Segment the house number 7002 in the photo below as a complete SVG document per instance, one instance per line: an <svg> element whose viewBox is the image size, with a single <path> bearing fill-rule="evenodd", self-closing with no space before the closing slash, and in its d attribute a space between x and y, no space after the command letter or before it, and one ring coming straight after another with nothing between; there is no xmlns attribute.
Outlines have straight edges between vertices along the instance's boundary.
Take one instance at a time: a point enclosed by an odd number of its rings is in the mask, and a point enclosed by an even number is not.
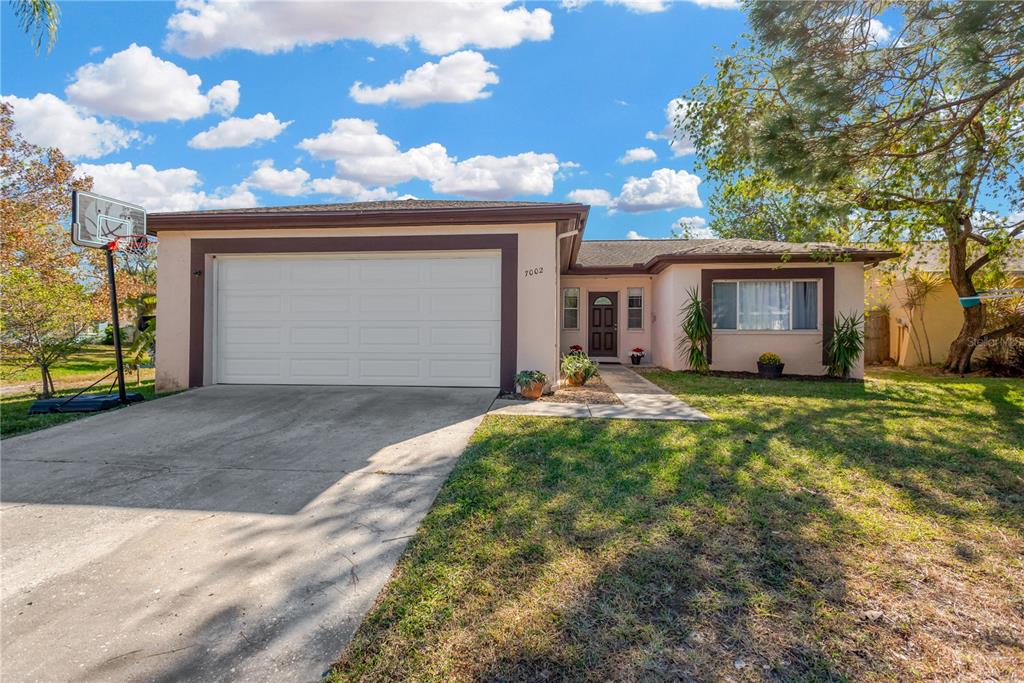
<svg viewBox="0 0 1024 683"><path fill-rule="evenodd" d="M525 269L524 274L527 277L538 275L543 273L543 267L538 267L532 268Z"/></svg>

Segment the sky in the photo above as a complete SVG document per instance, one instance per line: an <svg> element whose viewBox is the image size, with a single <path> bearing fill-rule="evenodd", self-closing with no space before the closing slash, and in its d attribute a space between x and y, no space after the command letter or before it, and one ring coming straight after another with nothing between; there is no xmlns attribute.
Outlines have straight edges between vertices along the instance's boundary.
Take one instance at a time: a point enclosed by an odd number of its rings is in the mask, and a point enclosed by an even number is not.
<svg viewBox="0 0 1024 683"><path fill-rule="evenodd" d="M672 3L655 0L580 1L462 5L431 3L223 3L218 0L181 0L175 2L64 2L58 40L52 51L37 53L4 1L1 11L0 96L14 107L16 126L33 143L60 148L94 179L94 191L160 211L343 202L407 197L575 201L591 204L588 239L664 238L681 222L702 235L710 186L700 180L691 145L674 136L668 120L686 92L712 71L717 48L728 49L746 29L745 17L732 0L697 0Z"/></svg>

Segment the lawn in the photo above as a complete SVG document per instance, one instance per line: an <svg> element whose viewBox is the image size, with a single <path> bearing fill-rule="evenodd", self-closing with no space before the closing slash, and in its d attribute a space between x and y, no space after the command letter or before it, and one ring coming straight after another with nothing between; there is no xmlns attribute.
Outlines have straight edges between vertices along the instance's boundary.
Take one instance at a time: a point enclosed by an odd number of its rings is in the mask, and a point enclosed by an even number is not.
<svg viewBox="0 0 1024 683"><path fill-rule="evenodd" d="M26 432L85 417L87 413L28 415L28 410L40 389L39 373L37 369L20 370L6 363L0 366L0 374L3 378L4 386L19 385L18 391L0 394L0 437L4 438ZM89 345L50 369L58 390L57 395L72 395L96 381L115 368L114 346ZM154 398L154 370L143 368L140 373L141 384L136 384L135 372L127 372L127 390L141 393L148 398ZM100 393L109 391L114 375L99 383L90 393Z"/></svg>
<svg viewBox="0 0 1024 683"><path fill-rule="evenodd" d="M1024 383L1019 380L936 378L891 372L857 383L748 380L663 372L647 376L713 417L709 424L490 417L481 425L407 550L388 585L332 672L332 680L735 680L1012 680L1024 671Z"/></svg>

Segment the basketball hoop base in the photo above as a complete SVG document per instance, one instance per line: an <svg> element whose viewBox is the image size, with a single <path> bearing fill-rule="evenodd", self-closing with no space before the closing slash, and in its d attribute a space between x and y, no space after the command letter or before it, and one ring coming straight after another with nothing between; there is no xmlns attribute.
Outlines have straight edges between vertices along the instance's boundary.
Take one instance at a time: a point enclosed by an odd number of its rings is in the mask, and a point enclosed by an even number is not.
<svg viewBox="0 0 1024 683"><path fill-rule="evenodd" d="M60 397L48 399L41 399L34 402L29 409L28 414L100 412L123 405L117 393L76 396L70 399ZM126 400L128 404L145 401L145 397L141 393L131 392L126 394Z"/></svg>

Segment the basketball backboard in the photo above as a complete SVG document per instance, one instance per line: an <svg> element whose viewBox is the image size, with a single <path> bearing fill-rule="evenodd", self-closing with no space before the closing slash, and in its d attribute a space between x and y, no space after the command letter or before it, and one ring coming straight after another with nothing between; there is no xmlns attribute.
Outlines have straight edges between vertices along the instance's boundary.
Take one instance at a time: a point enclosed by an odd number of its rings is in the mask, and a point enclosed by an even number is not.
<svg viewBox="0 0 1024 683"><path fill-rule="evenodd" d="M146 212L143 207L84 191L74 191L72 198L72 240L75 245L93 248L104 248L119 237L144 237L146 233Z"/></svg>

